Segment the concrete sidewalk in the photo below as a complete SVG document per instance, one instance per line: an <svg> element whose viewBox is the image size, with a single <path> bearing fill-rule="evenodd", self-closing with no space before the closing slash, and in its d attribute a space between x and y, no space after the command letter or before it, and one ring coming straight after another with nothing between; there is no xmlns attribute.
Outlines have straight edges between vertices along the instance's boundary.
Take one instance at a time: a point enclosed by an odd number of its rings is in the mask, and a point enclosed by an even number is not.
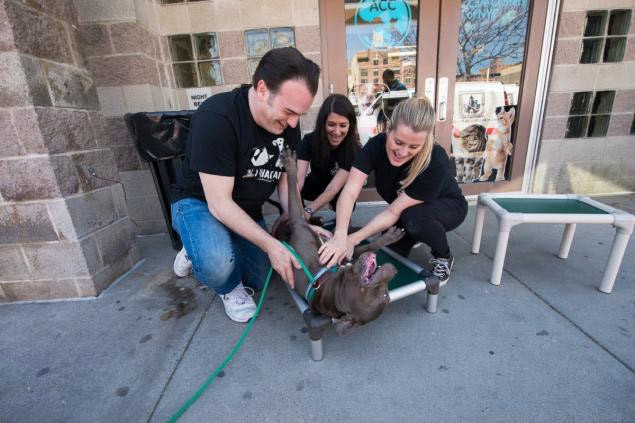
<svg viewBox="0 0 635 423"><path fill-rule="evenodd" d="M597 291L615 231L607 225L578 225L569 259L556 258L563 225L520 225L512 230L501 287L488 284L497 229L492 213L487 215L480 255L470 254L474 212L472 205L467 221L450 236L456 262L450 283L441 290L437 314L426 313L424 293L391 304L380 319L340 339L330 330L325 337L325 360L312 362L303 321L281 282L275 281L269 289L259 318L235 359L182 418L183 422L233 421L310 422L358 421L523 422L635 422L635 241L631 240L612 295ZM225 317L221 302L208 290L202 290L193 278L176 279L171 270L174 253L166 236L138 238L144 261L97 299L65 302L0 305L0 422L163 422L168 420L224 359L245 328ZM635 213L635 195L596 199ZM428 261L428 252L424 246L411 254L415 261ZM378 209L360 207L356 221L365 220Z"/></svg>

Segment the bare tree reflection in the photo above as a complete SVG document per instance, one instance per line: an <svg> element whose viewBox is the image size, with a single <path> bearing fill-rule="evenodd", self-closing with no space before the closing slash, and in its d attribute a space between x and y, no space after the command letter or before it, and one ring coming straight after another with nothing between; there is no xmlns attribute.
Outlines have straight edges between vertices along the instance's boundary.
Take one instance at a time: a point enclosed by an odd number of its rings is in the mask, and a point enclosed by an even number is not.
<svg viewBox="0 0 635 423"><path fill-rule="evenodd" d="M528 6L526 0L504 0L485 2L478 0L465 0L462 5L461 13L462 17L459 33L459 45L457 59L457 78L464 80L476 79L480 69L484 68L497 59L503 59L507 64L519 63L523 57L528 15Z"/></svg>

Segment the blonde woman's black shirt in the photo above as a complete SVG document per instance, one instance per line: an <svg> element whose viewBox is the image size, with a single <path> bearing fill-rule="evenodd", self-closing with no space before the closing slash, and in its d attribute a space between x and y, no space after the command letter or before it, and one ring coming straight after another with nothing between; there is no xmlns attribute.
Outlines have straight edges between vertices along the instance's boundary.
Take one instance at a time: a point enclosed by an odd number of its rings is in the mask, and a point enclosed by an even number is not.
<svg viewBox="0 0 635 423"><path fill-rule="evenodd" d="M353 167L368 175L373 171L375 172L375 184L377 192L386 202L391 203L397 198L398 193L402 186L402 182L406 177L411 160L397 167L390 164L386 150L387 135L383 133L370 139L356 157ZM430 202L440 198L451 198L464 199L463 195L455 179L451 174L449 160L446 152L440 145L435 144L432 151L430 164L405 190L406 194L413 199Z"/></svg>

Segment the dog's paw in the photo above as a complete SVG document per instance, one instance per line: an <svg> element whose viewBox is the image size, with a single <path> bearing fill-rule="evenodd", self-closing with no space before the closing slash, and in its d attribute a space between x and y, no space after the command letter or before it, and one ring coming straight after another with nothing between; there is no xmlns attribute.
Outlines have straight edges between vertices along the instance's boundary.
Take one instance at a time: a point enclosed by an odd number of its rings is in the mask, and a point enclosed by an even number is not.
<svg viewBox="0 0 635 423"><path fill-rule="evenodd" d="M297 172L297 156L296 152L292 150L286 145L281 152L281 157L284 168L287 173L293 172Z"/></svg>
<svg viewBox="0 0 635 423"><path fill-rule="evenodd" d="M403 229L393 226L386 231L380 238L380 242L384 245L389 245L394 243L400 240L404 236L405 232Z"/></svg>

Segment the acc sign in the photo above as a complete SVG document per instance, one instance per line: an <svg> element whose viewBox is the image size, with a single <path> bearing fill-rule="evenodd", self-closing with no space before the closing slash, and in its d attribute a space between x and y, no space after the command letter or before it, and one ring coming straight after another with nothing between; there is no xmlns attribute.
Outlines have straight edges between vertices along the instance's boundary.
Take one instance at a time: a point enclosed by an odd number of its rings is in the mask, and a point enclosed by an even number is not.
<svg viewBox="0 0 635 423"><path fill-rule="evenodd" d="M358 28L357 34L361 42L368 48L385 47L394 47L401 46L409 33L412 15L411 7L408 1L404 0L361 0L358 4L354 19L354 23ZM382 44L378 46L374 39L377 39L378 34ZM366 28L373 28L370 31Z"/></svg>

